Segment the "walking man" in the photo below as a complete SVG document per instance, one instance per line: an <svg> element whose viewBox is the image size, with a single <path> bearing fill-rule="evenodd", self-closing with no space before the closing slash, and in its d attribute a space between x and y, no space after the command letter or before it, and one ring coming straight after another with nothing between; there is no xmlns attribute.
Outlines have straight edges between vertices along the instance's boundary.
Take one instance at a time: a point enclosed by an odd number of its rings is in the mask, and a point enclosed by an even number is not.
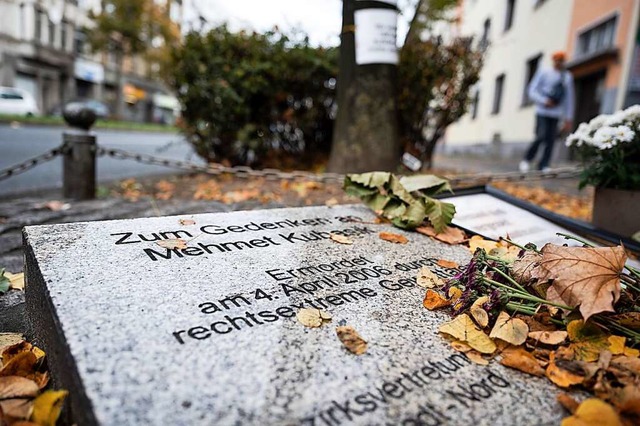
<svg viewBox="0 0 640 426"><path fill-rule="evenodd" d="M536 118L535 139L530 146L524 158L519 165L519 171L528 172L540 146L543 145L543 154L538 166L538 170L547 170L552 156L554 143L558 133L558 123L562 121L561 132L567 132L571 130L575 106L573 80L571 74L565 70L565 62L566 56L564 52L559 51L552 54L553 67L537 71L528 87L528 96L536 105Z"/></svg>

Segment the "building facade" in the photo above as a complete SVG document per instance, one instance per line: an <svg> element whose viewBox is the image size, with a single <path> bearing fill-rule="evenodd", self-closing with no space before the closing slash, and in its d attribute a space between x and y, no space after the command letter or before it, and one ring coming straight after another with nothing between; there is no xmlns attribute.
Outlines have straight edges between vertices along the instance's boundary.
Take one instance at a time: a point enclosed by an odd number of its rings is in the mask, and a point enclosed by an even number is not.
<svg viewBox="0 0 640 426"><path fill-rule="evenodd" d="M112 113L116 110L117 90L122 90L122 119L131 121L172 123L179 109L178 101L163 84L153 77L153 67L143 57L125 57L123 64L123 83L118 85L115 56L112 52L92 53L87 40L87 34L94 26L89 12L99 13L101 5L101 0L0 0L0 86L20 87L33 95L43 115L59 112L63 103L76 99L94 99L106 103ZM171 18L179 22L182 18L182 1L169 0Z"/></svg>
<svg viewBox="0 0 640 426"><path fill-rule="evenodd" d="M446 152L474 152L511 158L520 157L534 136L535 108L526 95L527 86L538 68L551 66L551 54L556 51L566 51L568 59L567 67L574 77L576 90L576 115L573 119L574 127L600 113L609 113L640 100L640 58L638 46L638 32L639 0L461 0L459 30L463 36L474 36L478 43L486 47L485 63L479 81L471 95L472 100L468 113L448 128L442 149ZM555 157L566 157L567 151L558 144Z"/></svg>

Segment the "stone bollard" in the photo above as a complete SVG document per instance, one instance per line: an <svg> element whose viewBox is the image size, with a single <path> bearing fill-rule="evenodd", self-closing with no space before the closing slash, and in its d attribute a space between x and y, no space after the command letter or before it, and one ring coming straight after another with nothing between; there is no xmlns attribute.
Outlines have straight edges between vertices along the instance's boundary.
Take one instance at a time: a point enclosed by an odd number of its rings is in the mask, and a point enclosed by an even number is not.
<svg viewBox="0 0 640 426"><path fill-rule="evenodd" d="M71 128L66 130L63 134L63 142L67 148L64 154L63 165L63 197L76 200L87 200L95 198L96 186L96 136L89 130L96 120L96 113L79 103L69 103L64 107L63 116L66 122Z"/></svg>

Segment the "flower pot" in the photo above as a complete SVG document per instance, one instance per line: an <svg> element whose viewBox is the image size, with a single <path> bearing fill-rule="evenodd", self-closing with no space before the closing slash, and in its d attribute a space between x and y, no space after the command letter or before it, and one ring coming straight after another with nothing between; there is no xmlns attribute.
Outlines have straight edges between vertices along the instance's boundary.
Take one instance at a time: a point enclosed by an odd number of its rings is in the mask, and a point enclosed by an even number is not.
<svg viewBox="0 0 640 426"><path fill-rule="evenodd" d="M592 223L598 227L618 234L624 237L630 237L636 232L640 231L640 190L624 190L596 187L595 190Z"/></svg>

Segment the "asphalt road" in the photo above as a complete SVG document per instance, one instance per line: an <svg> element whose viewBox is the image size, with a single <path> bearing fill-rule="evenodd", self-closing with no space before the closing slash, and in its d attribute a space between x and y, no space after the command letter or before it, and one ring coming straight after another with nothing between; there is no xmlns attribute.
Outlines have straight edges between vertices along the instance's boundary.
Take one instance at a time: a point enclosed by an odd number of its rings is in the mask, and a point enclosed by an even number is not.
<svg viewBox="0 0 640 426"><path fill-rule="evenodd" d="M96 130L98 144L104 147L116 148L177 160L187 160L203 163L179 134L147 132ZM59 127L24 126L13 128L9 125L0 124L0 170L16 164L61 145L63 128ZM0 196L8 196L29 191L62 188L62 158L58 158L38 166L22 174L0 181ZM123 160L99 156L97 166L98 182L130 177L138 177L170 173L176 170L160 166L143 165L131 160Z"/></svg>

